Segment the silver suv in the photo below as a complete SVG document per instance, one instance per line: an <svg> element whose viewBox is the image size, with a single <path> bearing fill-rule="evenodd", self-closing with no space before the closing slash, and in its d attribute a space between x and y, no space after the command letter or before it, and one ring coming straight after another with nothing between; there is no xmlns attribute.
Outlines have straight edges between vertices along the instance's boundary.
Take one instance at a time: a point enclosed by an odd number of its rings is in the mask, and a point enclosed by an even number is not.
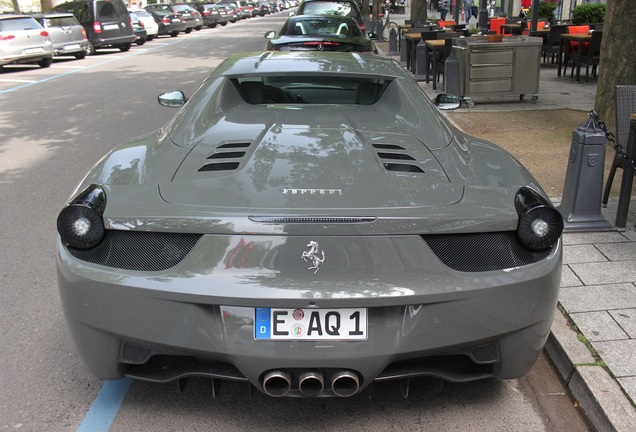
<svg viewBox="0 0 636 432"><path fill-rule="evenodd" d="M51 13L49 14L34 14L33 17L47 30L50 39L53 45L54 56L65 55L70 55L74 56L78 59L83 59L90 51L89 42L84 28L75 17L72 13Z"/></svg>

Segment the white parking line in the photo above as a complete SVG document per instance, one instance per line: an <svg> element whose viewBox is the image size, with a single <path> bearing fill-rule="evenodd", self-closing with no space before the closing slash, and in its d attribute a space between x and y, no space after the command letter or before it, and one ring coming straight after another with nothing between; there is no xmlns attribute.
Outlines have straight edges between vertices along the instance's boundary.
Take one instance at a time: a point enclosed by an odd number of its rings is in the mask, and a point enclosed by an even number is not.
<svg viewBox="0 0 636 432"><path fill-rule="evenodd" d="M34 83L38 81L36 80L26 80L8 79L0 79L0 82L13 83Z"/></svg>
<svg viewBox="0 0 636 432"><path fill-rule="evenodd" d="M57 69L83 69L87 67L88 66L78 65L61 65L63 64L55 65L55 64L50 67Z"/></svg>

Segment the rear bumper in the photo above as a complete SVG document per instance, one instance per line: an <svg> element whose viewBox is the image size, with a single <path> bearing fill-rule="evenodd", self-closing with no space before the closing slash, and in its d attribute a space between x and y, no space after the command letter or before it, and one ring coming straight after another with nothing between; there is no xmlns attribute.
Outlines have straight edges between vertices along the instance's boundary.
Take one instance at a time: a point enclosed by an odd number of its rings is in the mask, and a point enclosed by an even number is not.
<svg viewBox="0 0 636 432"><path fill-rule="evenodd" d="M262 390L264 376L273 371L284 371L296 380L305 371L318 371L328 379L343 370L358 376L361 390L373 382L420 376L431 376L452 381L468 381L490 377L515 378L524 375L532 366L541 351L549 333L556 304L561 272L561 248L560 243L547 258L538 263L496 272L467 273L450 270L425 251L416 267L395 270L399 259L414 263L413 258L401 256L400 250L374 250L385 262L374 270L345 268L336 276L322 270L320 282L306 278L307 273L292 274L269 270L251 257L230 256L235 262L227 261L233 250L230 246L222 253L214 254L203 241L180 265L164 272L146 273L118 270L85 263L73 257L60 244L58 250L58 280L64 312L76 346L85 364L98 377L110 379L125 375L160 383L195 375L249 382ZM284 341L256 340L254 334L254 308L273 306L295 308L366 308L368 312L367 341ZM289 395L301 395L295 387ZM321 395L332 396L327 388Z"/></svg>

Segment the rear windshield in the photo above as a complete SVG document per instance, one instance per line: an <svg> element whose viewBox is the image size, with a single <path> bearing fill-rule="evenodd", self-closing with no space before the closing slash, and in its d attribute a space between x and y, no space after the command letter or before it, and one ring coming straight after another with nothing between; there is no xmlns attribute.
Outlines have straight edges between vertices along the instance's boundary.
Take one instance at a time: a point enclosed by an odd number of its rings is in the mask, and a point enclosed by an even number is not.
<svg viewBox="0 0 636 432"><path fill-rule="evenodd" d="M62 17L53 17L45 18L48 27L66 27L70 26L79 25L76 19L72 16L64 16Z"/></svg>
<svg viewBox="0 0 636 432"><path fill-rule="evenodd" d="M96 5L97 19L107 19L111 20L123 19L128 17L128 12L123 2L119 1L105 0L107 1L99 1L95 2Z"/></svg>
<svg viewBox="0 0 636 432"><path fill-rule="evenodd" d="M363 37L361 30L355 21L344 20L327 16L321 17L306 17L302 16L297 19L289 20L287 24L287 28L283 30L287 35L336 35L354 37Z"/></svg>
<svg viewBox="0 0 636 432"><path fill-rule="evenodd" d="M318 76L303 75L299 76L245 77L231 79L245 102L252 104L321 104L372 105L379 100L391 81L383 78L370 78L331 76Z"/></svg>
<svg viewBox="0 0 636 432"><path fill-rule="evenodd" d="M135 10L134 13L139 17L152 17L152 15L148 12L144 10Z"/></svg>
<svg viewBox="0 0 636 432"><path fill-rule="evenodd" d="M42 27L34 18L30 17L22 17L16 18L4 19L0 20L0 31L16 31L25 30L42 29Z"/></svg>
<svg viewBox="0 0 636 432"><path fill-rule="evenodd" d="M348 16L357 18L357 14L352 3L348 2L320 1L305 2L302 12L303 15L315 14L316 15L333 15Z"/></svg>

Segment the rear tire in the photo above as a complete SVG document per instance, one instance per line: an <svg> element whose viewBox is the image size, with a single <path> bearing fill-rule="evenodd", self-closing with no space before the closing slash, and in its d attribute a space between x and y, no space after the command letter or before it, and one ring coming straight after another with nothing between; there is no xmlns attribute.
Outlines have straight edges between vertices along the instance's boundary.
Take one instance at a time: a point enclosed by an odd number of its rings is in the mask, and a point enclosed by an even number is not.
<svg viewBox="0 0 636 432"><path fill-rule="evenodd" d="M183 32L187 34L188 34L192 32L192 28L188 28Z"/></svg>
<svg viewBox="0 0 636 432"><path fill-rule="evenodd" d="M39 61L36 63L42 68L46 68L50 67L53 61L52 58L47 58Z"/></svg>
<svg viewBox="0 0 636 432"><path fill-rule="evenodd" d="M131 43L126 43L128 44L123 44L118 46L118 47L121 52L125 52L129 51L131 47Z"/></svg>
<svg viewBox="0 0 636 432"><path fill-rule="evenodd" d="M89 40L89 44L87 48L87 55L95 55L96 51L94 45Z"/></svg>
<svg viewBox="0 0 636 432"><path fill-rule="evenodd" d="M153 35L148 35L147 37L147 41L151 41L153 40L155 36Z"/></svg>
<svg viewBox="0 0 636 432"><path fill-rule="evenodd" d="M147 39L139 39L135 41L136 45L140 46L144 44L145 44L146 40Z"/></svg>
<svg viewBox="0 0 636 432"><path fill-rule="evenodd" d="M81 52L74 54L75 58L79 60L84 59L86 57L87 53L88 52L84 51L82 52Z"/></svg>
<svg viewBox="0 0 636 432"><path fill-rule="evenodd" d="M171 32L170 35L172 37L177 37L179 32L174 31L176 32Z"/></svg>

